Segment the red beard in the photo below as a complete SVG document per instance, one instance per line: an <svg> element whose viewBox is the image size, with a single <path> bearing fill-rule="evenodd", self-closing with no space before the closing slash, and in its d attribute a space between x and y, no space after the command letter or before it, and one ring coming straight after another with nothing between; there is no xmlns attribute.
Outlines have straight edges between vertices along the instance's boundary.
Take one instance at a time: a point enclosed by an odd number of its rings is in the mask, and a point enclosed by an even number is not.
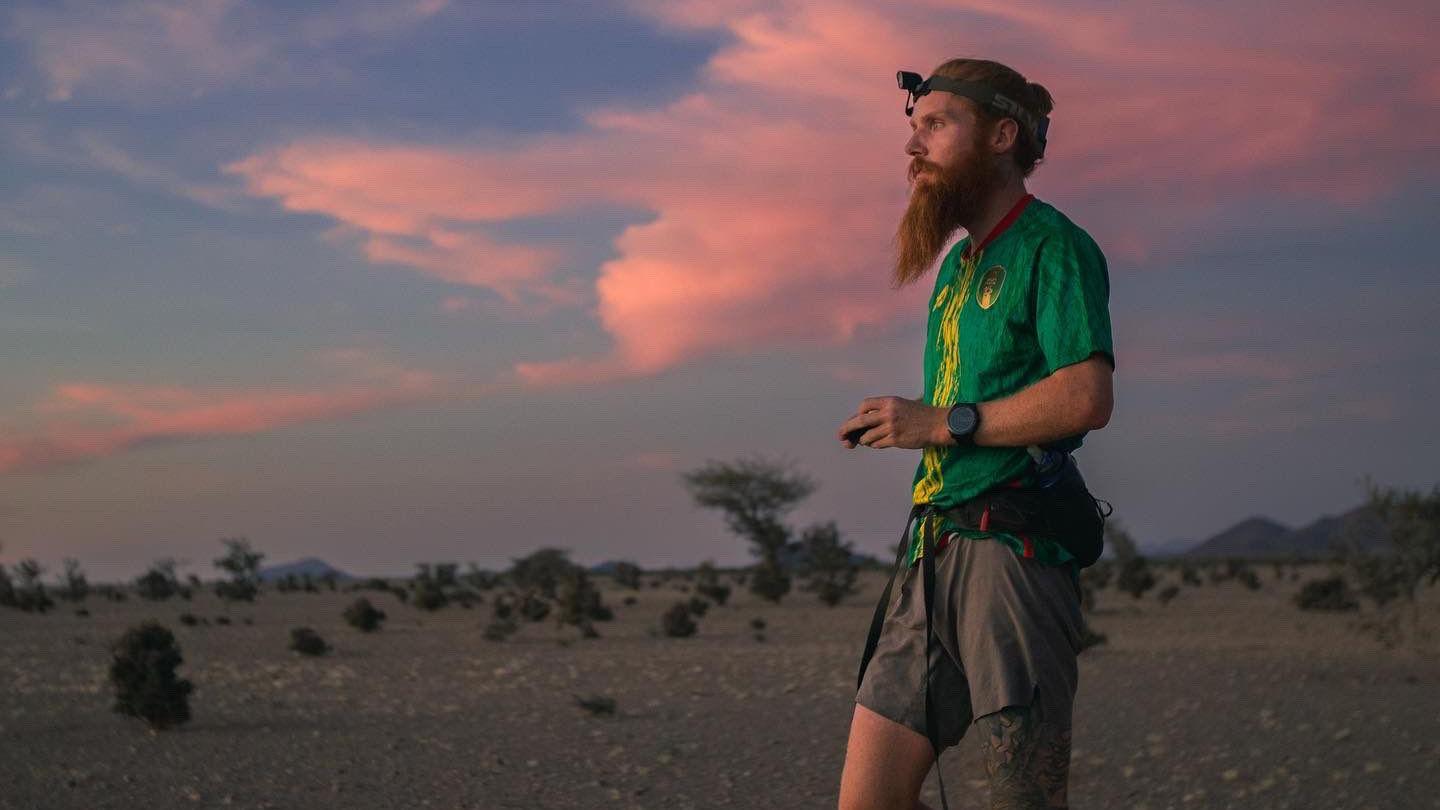
<svg viewBox="0 0 1440 810"><path fill-rule="evenodd" d="M916 178L915 172L922 171L924 176L915 180L909 203L897 228L895 239L897 254L893 280L896 287L902 287L922 277L936 261L949 238L966 222L974 222L1003 181L998 165L981 148L981 133L977 132L976 140L965 157L944 171L935 164L918 157L913 159L910 167L911 177Z"/></svg>

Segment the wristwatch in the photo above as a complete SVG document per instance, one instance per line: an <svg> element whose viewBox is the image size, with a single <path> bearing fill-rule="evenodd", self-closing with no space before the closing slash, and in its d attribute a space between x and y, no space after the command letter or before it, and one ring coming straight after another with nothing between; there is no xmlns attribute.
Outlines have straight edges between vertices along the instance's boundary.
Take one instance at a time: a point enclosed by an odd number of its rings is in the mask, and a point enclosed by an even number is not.
<svg viewBox="0 0 1440 810"><path fill-rule="evenodd" d="M974 403L960 402L952 406L947 415L946 420L947 427L956 444L962 446L974 446L973 437L979 425L979 411Z"/></svg>

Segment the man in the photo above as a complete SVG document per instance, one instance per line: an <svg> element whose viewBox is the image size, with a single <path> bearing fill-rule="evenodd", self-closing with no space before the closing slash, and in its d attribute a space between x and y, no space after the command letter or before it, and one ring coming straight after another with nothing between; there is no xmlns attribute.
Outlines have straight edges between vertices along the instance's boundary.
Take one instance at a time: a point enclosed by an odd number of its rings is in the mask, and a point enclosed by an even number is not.
<svg viewBox="0 0 1440 810"><path fill-rule="evenodd" d="M917 74L900 74L912 98L909 141L911 197L897 231L896 287L921 279L960 227L968 233L943 258L929 303L923 398L868 397L836 433L846 447L921 449L902 552L910 561L892 576L895 598L883 597L861 672L840 791L840 810L926 808L918 799L921 783L943 748L958 742L972 723L980 727L993 808L1066 808L1072 704L1077 685L1076 659L1082 626L1077 566L1093 561L1067 537L995 528L990 499L998 492L1037 492L1046 463L1078 448L1085 433L1105 426L1111 416L1113 360L1108 309L1108 273L1103 255L1087 234L1057 210L1027 193L1025 181L1043 155L1052 101L1048 92L1001 63L958 58L941 64L922 85ZM933 590L933 603L926 610L925 590Z"/></svg>

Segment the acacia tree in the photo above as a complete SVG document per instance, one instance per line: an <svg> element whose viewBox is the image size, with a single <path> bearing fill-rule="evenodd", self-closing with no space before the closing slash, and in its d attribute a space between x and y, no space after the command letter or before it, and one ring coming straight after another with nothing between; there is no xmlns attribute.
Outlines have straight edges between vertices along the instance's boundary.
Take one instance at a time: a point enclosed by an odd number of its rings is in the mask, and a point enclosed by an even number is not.
<svg viewBox="0 0 1440 810"><path fill-rule="evenodd" d="M242 601L253 602L259 590L259 565L265 555L253 549L245 537L220 539L227 549L226 555L214 560L214 565L230 575L230 580L217 582L215 589L216 594L227 601Z"/></svg>
<svg viewBox="0 0 1440 810"><path fill-rule="evenodd" d="M90 591L87 579L82 570L79 561L74 558L65 558L63 562L64 567L62 592L68 600L78 602L84 600Z"/></svg>
<svg viewBox="0 0 1440 810"><path fill-rule="evenodd" d="M721 510L728 527L751 543L753 552L759 559L750 582L751 592L777 603L791 586L780 560L782 552L792 545L793 532L782 520L783 516L817 487L814 481L785 462L749 457L730 462L710 461L700 468L682 474L682 480L699 506Z"/></svg>
<svg viewBox="0 0 1440 810"><path fill-rule="evenodd" d="M1361 593L1374 601L1381 612L1380 624L1390 624L1399 631L1399 606L1408 606L1412 630L1419 634L1421 621L1417 595L1423 584L1433 586L1440 578L1440 484L1428 492L1379 486L1366 479L1367 501L1357 520L1342 529L1341 541L1349 548L1343 559L1360 586ZM1375 531L1388 540L1389 554L1363 554L1356 549L1359 534ZM1395 608L1387 608L1394 601Z"/></svg>

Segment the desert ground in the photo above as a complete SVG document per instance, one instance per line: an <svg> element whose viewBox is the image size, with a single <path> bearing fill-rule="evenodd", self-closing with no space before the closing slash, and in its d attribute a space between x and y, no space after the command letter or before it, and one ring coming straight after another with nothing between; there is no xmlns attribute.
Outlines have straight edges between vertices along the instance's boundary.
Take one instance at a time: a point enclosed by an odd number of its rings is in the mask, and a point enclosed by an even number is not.
<svg viewBox="0 0 1440 810"><path fill-rule="evenodd" d="M656 633L662 611L683 597L678 579L635 592L604 586L616 620L595 624L602 637L589 640L549 619L499 642L482 639L490 604L425 613L387 594L364 593L390 616L380 631L365 635L343 623L341 612L359 593L264 593L256 603L227 606L208 594L164 602L88 600L89 618L64 601L46 615L0 610L0 802L2 808L736 808L832 808L836 805L859 657L872 608L888 573L864 571L860 593L833 609L796 590L775 606L736 588L727 604L710 608L692 638L666 638ZM1303 581L1327 570L1317 563L1277 581L1268 565L1257 568L1265 587L1253 592L1235 581L1185 588L1167 605L1105 590L1087 620L1109 641L1081 653L1070 788L1073 808L1440 808L1440 659L1432 641L1389 648L1354 627L1364 615L1301 612L1288 601ZM159 733L110 710L109 645L126 627L153 616L175 632L185 659L179 673L194 683L189 724ZM951 808L984 808L987 795L976 733L941 758ZM288 650L290 627L313 626L335 649L314 659ZM177 619L184 612L234 618L230 625L184 626ZM614 715L591 715L576 697L613 697ZM1433 630L1440 600L1432 589L1420 604ZM921 798L940 807L933 772ZM768 623L762 641L749 626L756 616Z"/></svg>

